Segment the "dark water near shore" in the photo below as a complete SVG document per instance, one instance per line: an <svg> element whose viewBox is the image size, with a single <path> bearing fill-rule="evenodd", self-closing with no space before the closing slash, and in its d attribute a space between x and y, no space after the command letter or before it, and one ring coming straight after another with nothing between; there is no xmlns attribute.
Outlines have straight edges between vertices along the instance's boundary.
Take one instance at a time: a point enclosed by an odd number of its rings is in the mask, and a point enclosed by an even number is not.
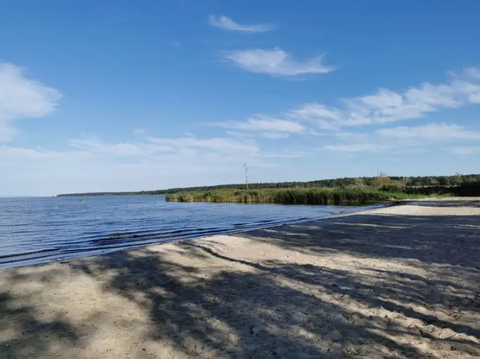
<svg viewBox="0 0 480 359"><path fill-rule="evenodd" d="M97 255L119 250L135 248L158 243L223 233L230 233L331 216L340 211L356 211L359 207L260 205L197 203L167 203L164 196L126 196L122 197L35 198L0 198L0 268L14 267L45 263L81 257Z"/></svg>

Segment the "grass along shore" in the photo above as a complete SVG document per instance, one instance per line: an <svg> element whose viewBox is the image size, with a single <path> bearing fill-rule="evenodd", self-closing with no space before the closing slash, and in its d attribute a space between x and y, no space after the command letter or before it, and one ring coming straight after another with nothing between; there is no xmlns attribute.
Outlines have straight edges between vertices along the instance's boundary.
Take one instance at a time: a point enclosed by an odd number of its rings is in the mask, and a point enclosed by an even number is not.
<svg viewBox="0 0 480 359"><path fill-rule="evenodd" d="M349 186L351 187L327 188L305 188L244 190L230 189L224 189L201 192L184 192L173 194L168 194L166 197L167 201L174 202L203 202L226 203L268 203L287 204L320 205L359 204L375 203L379 202L429 197L435 194L415 193L410 193L399 191L394 191L384 190L372 187Z"/></svg>

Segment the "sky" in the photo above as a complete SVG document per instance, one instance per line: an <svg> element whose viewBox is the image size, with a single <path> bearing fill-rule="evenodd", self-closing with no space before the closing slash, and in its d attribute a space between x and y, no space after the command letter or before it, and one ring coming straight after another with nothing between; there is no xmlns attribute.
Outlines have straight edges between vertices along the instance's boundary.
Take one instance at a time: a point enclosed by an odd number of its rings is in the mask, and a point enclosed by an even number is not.
<svg viewBox="0 0 480 359"><path fill-rule="evenodd" d="M480 2L475 0L366 0L362 1L260 0L66 0L0 0L0 196L31 195L53 195L66 192L129 191L244 182L244 163L248 163L250 182L302 181L341 177L374 176L381 172L394 176L480 173Z"/></svg>

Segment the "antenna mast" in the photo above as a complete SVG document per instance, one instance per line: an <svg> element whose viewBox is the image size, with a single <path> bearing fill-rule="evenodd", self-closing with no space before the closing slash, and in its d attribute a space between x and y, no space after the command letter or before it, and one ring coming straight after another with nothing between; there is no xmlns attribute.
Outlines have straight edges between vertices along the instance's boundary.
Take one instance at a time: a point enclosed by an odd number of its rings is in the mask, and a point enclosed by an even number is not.
<svg viewBox="0 0 480 359"><path fill-rule="evenodd" d="M249 166L248 168L246 163L244 163L245 175L246 187L247 191L249 190L248 179L248 174Z"/></svg>

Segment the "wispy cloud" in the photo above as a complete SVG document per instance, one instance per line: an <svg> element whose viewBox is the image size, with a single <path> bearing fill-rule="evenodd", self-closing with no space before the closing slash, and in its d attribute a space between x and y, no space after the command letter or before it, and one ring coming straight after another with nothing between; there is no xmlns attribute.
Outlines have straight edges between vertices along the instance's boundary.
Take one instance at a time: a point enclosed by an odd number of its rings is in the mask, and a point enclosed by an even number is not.
<svg viewBox="0 0 480 359"><path fill-rule="evenodd" d="M209 21L210 25L226 30L230 31L234 31L246 33L257 33L270 31L275 28L271 25L267 24L249 25L242 25L235 22L230 18L226 16L221 16L209 15Z"/></svg>
<svg viewBox="0 0 480 359"><path fill-rule="evenodd" d="M167 153L174 152L174 148L171 146L166 146L156 145L151 143L133 142L107 143L96 138L81 138L79 139L73 139L69 140L69 145L79 150L90 153L108 155L116 157L129 156L151 156L160 153Z"/></svg>
<svg viewBox="0 0 480 359"><path fill-rule="evenodd" d="M411 127L402 126L400 127L379 129L375 133L380 136L385 137L401 139L418 139L439 141L465 139L463 140L474 139L480 139L480 132L469 130L462 126L456 124L436 123L431 123L429 124Z"/></svg>
<svg viewBox="0 0 480 359"><path fill-rule="evenodd" d="M379 129L371 133L354 133L350 132L344 133L340 132L336 136L341 142L322 147L327 150L341 152L382 152L393 151L397 152L402 151L404 152L413 150L418 151L422 148L430 148L440 143L456 142L460 141L464 143L468 141L474 142L480 140L480 132L472 130L456 124L436 123L409 127L405 126ZM471 149L476 147L468 147L460 146L450 148L448 152L459 154L467 148Z"/></svg>
<svg viewBox="0 0 480 359"><path fill-rule="evenodd" d="M279 48L269 50L258 49L248 50L241 50L228 52L224 54L224 59L236 66L253 73L261 73L279 77L288 77L312 74L325 74L333 71L335 68L323 65L323 56L316 57L305 61L294 60L288 53Z"/></svg>
<svg viewBox="0 0 480 359"><path fill-rule="evenodd" d="M337 131L343 118L343 114L341 110L334 108L330 108L325 105L317 103L307 103L287 112L286 117L292 120L311 125L323 130L332 131Z"/></svg>
<svg viewBox="0 0 480 359"><path fill-rule="evenodd" d="M200 152L213 154L214 153L221 156L229 156L235 154L241 154L244 156L252 156L257 155L260 151L256 144L252 141L241 141L233 139L223 138L213 138L201 139L194 137L170 138L163 138L149 137L148 141L156 145L165 146L173 146L177 152L193 152L197 153Z"/></svg>
<svg viewBox="0 0 480 359"><path fill-rule="evenodd" d="M420 119L429 113L435 112L446 108L456 108L470 104L480 104L480 83L479 68L470 68L458 74L453 74L450 82L441 84L424 83L416 87L412 87L400 92L387 89L380 89L374 94L341 100L343 106L334 107L319 103L308 103L300 106L288 112L286 116L302 123L313 124L324 130L337 130L342 127L350 127L391 123L404 120Z"/></svg>
<svg viewBox="0 0 480 359"><path fill-rule="evenodd" d="M480 146L457 146L455 147L451 147L446 149L451 153L455 155L470 155L480 153Z"/></svg>
<svg viewBox="0 0 480 359"><path fill-rule="evenodd" d="M85 137L69 140L69 145L79 152L99 157L105 157L126 158L134 156L140 158L169 161L169 160L202 162L203 160L215 158L227 162L236 159L242 161L248 159L276 157L283 157L288 158L292 157L292 151L279 151L274 154L263 152L253 138L238 138L223 137L199 138L193 136L188 136L175 138L153 137L146 137L141 141L133 141L109 143L95 137ZM295 156L299 157L299 152L295 152Z"/></svg>
<svg viewBox="0 0 480 359"><path fill-rule="evenodd" d="M258 136L272 139L287 138L292 134L297 134L305 131L305 127L298 123L291 121L275 119L267 116L257 115L257 116L250 118L245 121L229 121L208 123L209 126L220 127L238 131L253 132Z"/></svg>
<svg viewBox="0 0 480 359"><path fill-rule="evenodd" d="M4 163L9 160L14 161L21 161L28 160L26 161L47 160L61 160L63 159L71 161L82 159L92 158L91 154L87 152L77 151L52 151L44 149L38 148L33 148L13 147L5 145L0 145L0 157Z"/></svg>
<svg viewBox="0 0 480 359"><path fill-rule="evenodd" d="M0 62L0 142L11 141L16 132L14 122L22 119L31 118L40 118L45 117L53 113L61 96L60 92L26 76L22 68L13 64Z"/></svg>
<svg viewBox="0 0 480 359"><path fill-rule="evenodd" d="M399 121L421 119L432 113L448 108L452 109L474 104L480 104L480 70L476 68L470 68L458 73L451 74L451 81L441 84L424 83L418 86L411 87L404 91L395 91L387 89L381 89L370 95L340 99L342 106L337 107L319 103L306 103L282 113L270 115L258 114L241 121L229 121L210 123L210 125L227 128L234 131L236 136L253 134L257 137L286 138L293 134L320 135L328 136L333 133L337 136L347 136L345 129L366 126L387 126ZM406 139L422 138L431 140L454 139L469 139L478 138L479 133L455 124L437 123L432 123L425 125L419 125L412 127L385 128L376 130L376 137ZM367 135L356 132L351 134L355 141L359 141L359 137L363 138ZM354 148L367 148L359 146Z"/></svg>
<svg viewBox="0 0 480 359"><path fill-rule="evenodd" d="M369 152L381 152L387 150L388 146L383 145L375 143L343 143L339 144L329 145L324 146L324 149L331 151L348 153Z"/></svg>

